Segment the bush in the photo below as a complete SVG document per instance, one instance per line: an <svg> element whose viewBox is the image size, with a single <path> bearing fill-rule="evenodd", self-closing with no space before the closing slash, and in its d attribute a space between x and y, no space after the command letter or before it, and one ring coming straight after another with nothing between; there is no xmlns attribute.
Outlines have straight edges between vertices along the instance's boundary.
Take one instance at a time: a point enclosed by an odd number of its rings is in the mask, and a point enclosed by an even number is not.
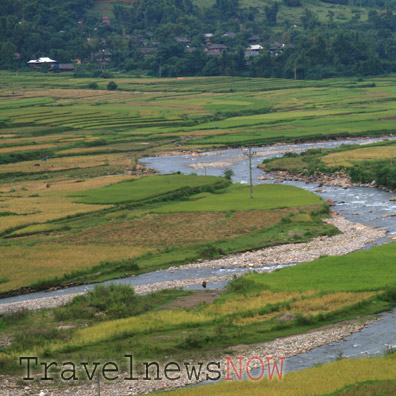
<svg viewBox="0 0 396 396"><path fill-rule="evenodd" d="M209 244L200 249L199 252L199 257L203 259L211 259L224 255L224 252L219 248L213 245Z"/></svg>
<svg viewBox="0 0 396 396"><path fill-rule="evenodd" d="M118 86L117 85L114 81L110 81L107 85L107 90L117 90Z"/></svg>
<svg viewBox="0 0 396 396"><path fill-rule="evenodd" d="M224 178L228 180L232 180L231 179L234 174L234 173L231 169L227 168L226 168L224 172Z"/></svg>
<svg viewBox="0 0 396 396"><path fill-rule="evenodd" d="M391 286L386 289L385 290L380 296L381 299L388 302L395 303L396 303L396 285L392 286Z"/></svg>
<svg viewBox="0 0 396 396"><path fill-rule="evenodd" d="M311 325L311 324L315 323L315 319L311 316L307 316L301 313L296 313L295 315L297 324L301 326Z"/></svg>
<svg viewBox="0 0 396 396"><path fill-rule="evenodd" d="M214 340L214 338L208 335L202 331L198 331L200 332L190 333L185 339L185 340L180 343L179 346L182 349L196 349L204 347L207 344Z"/></svg>
<svg viewBox="0 0 396 396"><path fill-rule="evenodd" d="M88 84L88 88L91 89L95 90L99 89L99 87L97 83L95 82L90 82L92 83Z"/></svg>
<svg viewBox="0 0 396 396"><path fill-rule="evenodd" d="M228 292L240 294L245 294L250 291L254 290L256 285L254 281L246 279L245 277L240 277L238 278L234 276L232 280L228 282L227 290ZM261 288L262 290L262 285Z"/></svg>
<svg viewBox="0 0 396 396"><path fill-rule="evenodd" d="M64 307L57 310L55 314L58 320L93 318L94 317L99 318L117 319L136 315L144 312L147 307L140 302L145 298L137 295L132 287L125 285L110 284L109 286L97 285L95 288L84 295L78 296L70 303Z"/></svg>

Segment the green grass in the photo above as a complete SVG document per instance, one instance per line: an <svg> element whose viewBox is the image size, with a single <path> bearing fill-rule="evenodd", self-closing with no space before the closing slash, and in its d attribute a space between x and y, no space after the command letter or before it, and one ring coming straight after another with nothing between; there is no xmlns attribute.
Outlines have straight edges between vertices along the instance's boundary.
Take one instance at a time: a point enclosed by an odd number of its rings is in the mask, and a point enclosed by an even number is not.
<svg viewBox="0 0 396 396"><path fill-rule="evenodd" d="M314 288L328 292L345 291L379 290L391 285L395 284L396 270L395 262L396 252L396 243L392 243L373 248L367 251L362 251L342 256L328 257L324 257L309 263L300 264L294 267L286 268L275 272L271 274L252 275L248 275L247 279L251 280L260 285L265 285L272 290L295 291L302 291Z"/></svg>
<svg viewBox="0 0 396 396"><path fill-rule="evenodd" d="M236 185L222 193L214 194L216 195L204 193L197 197L193 200L170 204L156 210L156 212L199 212L222 211L253 210L268 210L276 208L288 208L300 206L321 205L323 202L317 195L292 186L274 185L257 185L253 187L253 194L254 198L250 200L250 193L249 186L241 185Z"/></svg>
<svg viewBox="0 0 396 396"><path fill-rule="evenodd" d="M192 387L165 393L171 396L202 396L210 394L218 396L234 395L239 396L249 395L254 396L260 396L269 394L275 396L293 396L320 395L333 396L337 395L352 396L386 396L393 395L396 388L394 377L396 366L395 354L388 357L356 359L343 359L316 367L288 374L280 380L244 381L225 381L221 383L209 386Z"/></svg>
<svg viewBox="0 0 396 396"><path fill-rule="evenodd" d="M352 385L347 385L344 389L325 395L328 396L373 396L371 395L380 396L387 396L396 394L396 380L389 379L391 380L371 380L362 382L358 382Z"/></svg>
<svg viewBox="0 0 396 396"><path fill-rule="evenodd" d="M77 202L81 203L96 204L118 204L128 202L135 202L149 199L150 198L159 197L168 193L184 189L190 189L206 187L209 188L214 188L215 185L224 182L221 178L212 176L208 177L202 176L170 175L161 175L157 176L152 176L115 184L106 187L72 195L82 197Z"/></svg>

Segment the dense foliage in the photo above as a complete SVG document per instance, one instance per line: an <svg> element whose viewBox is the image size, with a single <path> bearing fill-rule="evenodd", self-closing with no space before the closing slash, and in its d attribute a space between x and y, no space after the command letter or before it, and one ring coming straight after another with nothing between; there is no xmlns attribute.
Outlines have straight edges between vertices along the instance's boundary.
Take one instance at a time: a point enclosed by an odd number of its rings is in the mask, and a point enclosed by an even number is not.
<svg viewBox="0 0 396 396"><path fill-rule="evenodd" d="M132 3L114 2L110 16L103 16L94 1L70 0L21 0L17 2L5 0L0 3L0 68L12 69L24 67L29 59L48 56L60 62L82 61L76 76L95 72L99 75L104 68L160 76L229 75L307 79L318 79L342 75L373 75L396 71L396 0L323 0L317 4L327 11L327 16L319 15L316 8L302 0L267 1L264 7L258 8L250 6L248 0L216 0L212 6L197 6L193 0L137 0ZM246 56L245 51L249 44L260 44L265 48L258 54ZM223 44L228 48L219 50L217 54L207 54L211 44ZM334 14L338 7L344 7L345 14ZM298 10L298 18L289 19L294 10Z"/></svg>

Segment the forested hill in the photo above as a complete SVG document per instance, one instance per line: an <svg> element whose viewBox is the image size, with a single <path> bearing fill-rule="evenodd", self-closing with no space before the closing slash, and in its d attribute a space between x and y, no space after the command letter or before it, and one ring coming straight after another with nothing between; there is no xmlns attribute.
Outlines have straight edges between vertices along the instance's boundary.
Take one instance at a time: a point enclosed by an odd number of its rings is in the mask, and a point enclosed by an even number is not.
<svg viewBox="0 0 396 396"><path fill-rule="evenodd" d="M259 0L136 0L132 2L118 2L82 0L1 0L0 5L0 68L14 70L28 67L26 62L46 55L62 63L80 63L75 71L76 75L104 75L114 70L159 76L230 75L316 79L337 76L364 76L396 71L396 0L281 0L277 1Z"/></svg>

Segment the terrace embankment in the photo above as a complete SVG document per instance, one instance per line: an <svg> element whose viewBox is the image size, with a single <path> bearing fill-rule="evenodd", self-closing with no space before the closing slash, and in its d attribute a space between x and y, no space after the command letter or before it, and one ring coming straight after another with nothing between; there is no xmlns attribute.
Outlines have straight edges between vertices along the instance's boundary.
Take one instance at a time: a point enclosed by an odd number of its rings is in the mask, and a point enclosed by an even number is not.
<svg viewBox="0 0 396 396"><path fill-rule="evenodd" d="M139 294L147 293L169 288L176 288L199 284L203 281L210 282L216 282L227 281L235 275L239 276L244 274L249 269L254 269L259 272L271 272L282 266L312 261L322 256L341 256L362 249L368 244L386 236L386 231L352 222L339 215L332 213L332 218L323 220L337 227L343 233L329 237L318 237L307 243L293 244L288 244L226 256L215 260L206 260L178 267L167 268L167 272L183 271L185 269L211 267L216 267L237 269L238 271L221 276L216 276L204 278L191 278L180 280L171 280L135 286L135 290ZM77 295L83 293L74 293L71 289L70 294L59 296L39 298L18 302L0 304L0 312L14 312L21 309L34 310L64 305Z"/></svg>

